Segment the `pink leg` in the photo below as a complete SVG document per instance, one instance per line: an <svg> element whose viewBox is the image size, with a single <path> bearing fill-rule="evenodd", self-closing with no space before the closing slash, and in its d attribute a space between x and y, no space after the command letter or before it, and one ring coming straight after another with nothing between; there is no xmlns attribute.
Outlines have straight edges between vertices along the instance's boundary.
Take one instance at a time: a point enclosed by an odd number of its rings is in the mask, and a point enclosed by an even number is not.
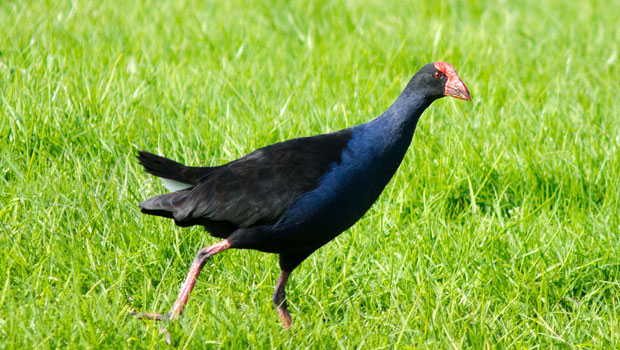
<svg viewBox="0 0 620 350"><path fill-rule="evenodd" d="M192 264L178 296L172 308L168 314L168 317L173 321L181 315L190 294L194 286L204 264L214 255L230 248L230 244L227 239L200 250L196 256ZM163 318L161 314L153 313L131 313L139 318L144 318L158 320L162 320Z"/></svg>
<svg viewBox="0 0 620 350"><path fill-rule="evenodd" d="M289 328L292 324L292 320L289 312L287 306L285 292L285 287L289 277L290 273L286 271L282 270L277 283L272 299L274 304L281 319L282 323L285 328Z"/></svg>

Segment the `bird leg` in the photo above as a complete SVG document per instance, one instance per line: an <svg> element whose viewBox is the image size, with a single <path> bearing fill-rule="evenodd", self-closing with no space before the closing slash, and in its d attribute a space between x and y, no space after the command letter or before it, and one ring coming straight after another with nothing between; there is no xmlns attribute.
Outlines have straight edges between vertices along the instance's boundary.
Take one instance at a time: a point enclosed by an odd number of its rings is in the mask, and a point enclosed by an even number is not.
<svg viewBox="0 0 620 350"><path fill-rule="evenodd" d="M168 314L168 318L173 321L181 315L190 294L194 286L204 264L214 255L230 248L230 244L228 240L224 240L220 242L199 250L190 268L176 301ZM161 314L153 313L130 313L136 317L157 320L165 319Z"/></svg>
<svg viewBox="0 0 620 350"><path fill-rule="evenodd" d="M289 277L290 273L286 271L282 270L277 283L272 299L274 304L281 319L282 323L285 328L290 328L292 321L291 316L288 310L286 300L285 291L285 287Z"/></svg>

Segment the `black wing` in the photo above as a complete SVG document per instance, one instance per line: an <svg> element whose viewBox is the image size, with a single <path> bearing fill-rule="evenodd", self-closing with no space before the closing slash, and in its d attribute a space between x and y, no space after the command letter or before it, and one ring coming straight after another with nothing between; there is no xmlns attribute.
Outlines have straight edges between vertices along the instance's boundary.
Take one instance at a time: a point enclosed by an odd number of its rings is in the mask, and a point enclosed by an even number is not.
<svg viewBox="0 0 620 350"><path fill-rule="evenodd" d="M285 211L300 195L317 187L319 179L326 173L332 163L339 163L344 149L351 138L351 131L346 129L334 133L295 139L271 145L257 150L243 157L222 166L210 168L207 174L192 188L148 199L140 205L144 212L174 218L176 223L183 226L197 224L202 224L209 230L215 224L215 232L220 225L230 232L236 228L269 223L281 216Z"/></svg>

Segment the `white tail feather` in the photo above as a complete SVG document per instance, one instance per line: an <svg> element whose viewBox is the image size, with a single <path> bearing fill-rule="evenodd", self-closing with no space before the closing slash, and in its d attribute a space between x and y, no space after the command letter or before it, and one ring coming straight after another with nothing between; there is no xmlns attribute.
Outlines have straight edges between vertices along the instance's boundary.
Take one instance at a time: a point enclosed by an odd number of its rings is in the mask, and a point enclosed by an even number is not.
<svg viewBox="0 0 620 350"><path fill-rule="evenodd" d="M162 181L165 187L171 192L173 192L189 188L193 186L193 185L188 184L173 180L169 179L161 178Z"/></svg>

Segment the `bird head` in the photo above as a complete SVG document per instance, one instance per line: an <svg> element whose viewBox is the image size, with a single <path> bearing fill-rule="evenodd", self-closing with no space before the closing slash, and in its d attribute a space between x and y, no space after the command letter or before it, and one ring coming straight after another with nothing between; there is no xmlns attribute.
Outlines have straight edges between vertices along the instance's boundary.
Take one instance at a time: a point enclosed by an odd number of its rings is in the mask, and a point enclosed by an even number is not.
<svg viewBox="0 0 620 350"><path fill-rule="evenodd" d="M436 99L446 96L450 96L464 100L471 101L471 97L469 91L456 72L455 68L450 64L446 62L434 62L426 65L414 76L410 84L417 88L425 91L427 96Z"/></svg>

